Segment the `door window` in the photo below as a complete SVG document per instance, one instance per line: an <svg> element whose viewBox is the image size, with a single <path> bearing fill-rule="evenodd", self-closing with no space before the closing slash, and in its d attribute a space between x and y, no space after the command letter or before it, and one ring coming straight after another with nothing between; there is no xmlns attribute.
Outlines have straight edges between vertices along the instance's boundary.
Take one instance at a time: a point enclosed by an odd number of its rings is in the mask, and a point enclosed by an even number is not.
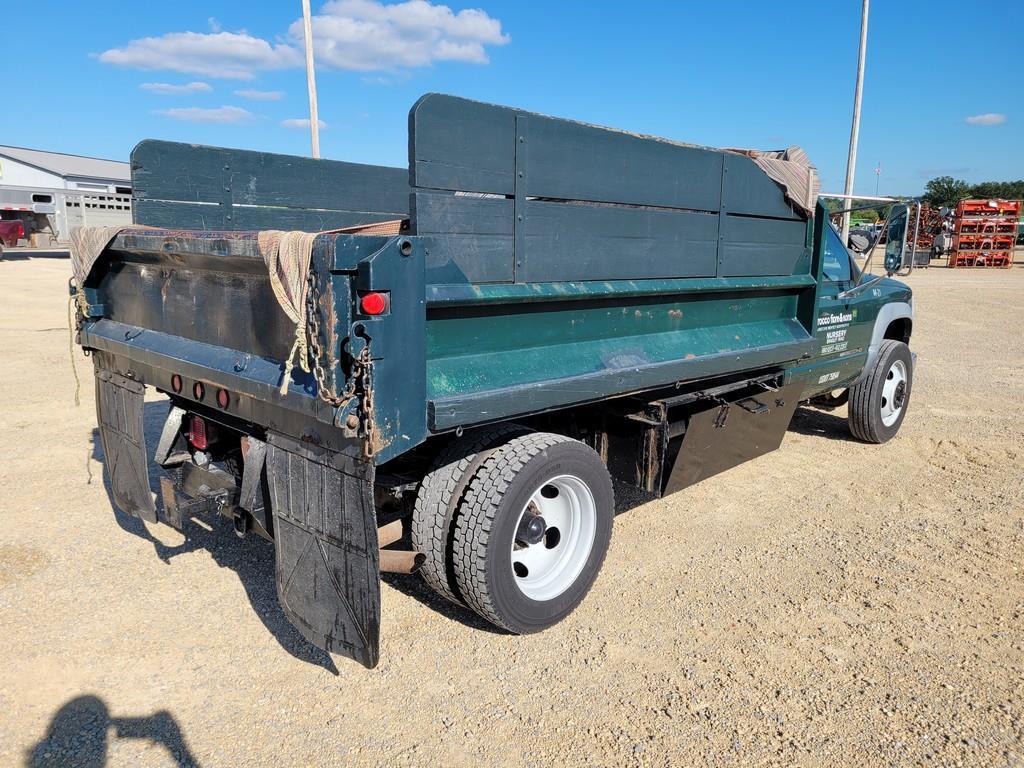
<svg viewBox="0 0 1024 768"><path fill-rule="evenodd" d="M823 279L827 282L848 282L852 279L851 268L851 263L847 249L843 246L840 237L830 224L826 229L823 253Z"/></svg>

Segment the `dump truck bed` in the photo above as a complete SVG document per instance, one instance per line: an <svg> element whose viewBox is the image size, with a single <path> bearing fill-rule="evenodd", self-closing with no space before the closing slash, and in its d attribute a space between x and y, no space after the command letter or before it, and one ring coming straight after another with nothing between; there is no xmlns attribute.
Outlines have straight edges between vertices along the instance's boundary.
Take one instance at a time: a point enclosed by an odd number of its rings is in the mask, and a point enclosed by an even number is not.
<svg viewBox="0 0 1024 768"><path fill-rule="evenodd" d="M313 269L323 275L325 331L333 381L343 387L352 356L346 349L354 321L372 332L376 410L382 442L376 461L386 462L435 433L688 381L790 365L810 355L818 265L812 263L811 221L749 157L730 152L683 145L432 93L410 111L410 172L407 178L388 169L306 160L146 141L133 153L138 223L173 228L125 232L112 242L86 283L98 308L82 342L132 357L136 349L158 368L159 358L202 365L202 375L225 381L246 396L333 423L335 415L316 398L313 378L297 369L288 397L274 399L272 392L295 332L275 300L254 231L223 231L224 226L257 222L263 227L348 226L405 217L402 235L322 234L313 249ZM370 290L389 292L389 313L381 318L359 317L358 295ZM239 354L249 360L244 371L234 370ZM208 223L207 232L177 229Z"/></svg>

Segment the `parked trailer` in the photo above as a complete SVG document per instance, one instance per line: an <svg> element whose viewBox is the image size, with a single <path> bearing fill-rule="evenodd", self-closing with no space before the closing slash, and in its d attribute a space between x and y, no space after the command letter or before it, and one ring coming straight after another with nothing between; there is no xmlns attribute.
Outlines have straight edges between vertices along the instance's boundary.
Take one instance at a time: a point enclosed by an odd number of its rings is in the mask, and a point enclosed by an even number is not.
<svg viewBox="0 0 1024 768"><path fill-rule="evenodd" d="M170 397L170 410L152 460L163 467L161 520L179 528L194 512L217 510L231 516L239 533L254 531L274 540L278 594L286 615L313 644L373 666L378 662L381 570L419 571L434 590L512 633L537 632L563 619L584 599L602 565L613 527L613 477L660 497L779 447L797 405L816 397L831 404L848 391L850 430L861 440L883 444L900 430L912 388L912 291L895 279L863 277L820 205L809 213L745 154L684 145L432 93L417 101L409 115L409 170L147 141L132 155L135 223L153 226L105 234L106 248L77 248L81 346L92 353L104 461L116 506L150 522L158 520L143 432L143 392L152 386ZM308 278L279 272L276 230L352 229L285 240L309 246ZM902 265L907 210L896 206L887 226L888 271Z"/></svg>

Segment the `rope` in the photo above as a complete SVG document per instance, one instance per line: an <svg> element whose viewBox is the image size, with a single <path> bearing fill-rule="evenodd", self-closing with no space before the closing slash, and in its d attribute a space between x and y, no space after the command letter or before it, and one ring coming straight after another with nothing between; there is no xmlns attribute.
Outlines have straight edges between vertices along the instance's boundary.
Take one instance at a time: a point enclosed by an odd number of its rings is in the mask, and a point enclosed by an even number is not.
<svg viewBox="0 0 1024 768"><path fill-rule="evenodd" d="M306 329L304 325L296 325L295 340L289 352L285 363L285 367L279 389L279 392L282 396L287 395L290 379L294 366L294 359L298 354L299 364L303 371L308 373L310 370L308 359L308 343L306 333Z"/></svg>
<svg viewBox="0 0 1024 768"><path fill-rule="evenodd" d="M81 302L76 300L81 296L77 291L69 297L68 308L69 355L69 358L75 383L74 401L76 407L80 406L80 393L81 385L75 362L74 349L75 311L76 303L81 311Z"/></svg>

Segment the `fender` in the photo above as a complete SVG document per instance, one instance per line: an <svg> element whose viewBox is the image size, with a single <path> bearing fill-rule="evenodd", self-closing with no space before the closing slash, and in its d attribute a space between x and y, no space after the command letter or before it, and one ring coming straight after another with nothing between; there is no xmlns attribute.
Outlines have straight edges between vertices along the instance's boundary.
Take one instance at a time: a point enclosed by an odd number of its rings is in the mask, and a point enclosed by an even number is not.
<svg viewBox="0 0 1024 768"><path fill-rule="evenodd" d="M875 320L871 341L868 348L866 361L859 376L848 386L853 387L860 382L874 366L878 356L880 347L885 338L886 329L895 320L907 318L912 321L914 317L913 298L910 302L894 302L885 304L880 310Z"/></svg>

